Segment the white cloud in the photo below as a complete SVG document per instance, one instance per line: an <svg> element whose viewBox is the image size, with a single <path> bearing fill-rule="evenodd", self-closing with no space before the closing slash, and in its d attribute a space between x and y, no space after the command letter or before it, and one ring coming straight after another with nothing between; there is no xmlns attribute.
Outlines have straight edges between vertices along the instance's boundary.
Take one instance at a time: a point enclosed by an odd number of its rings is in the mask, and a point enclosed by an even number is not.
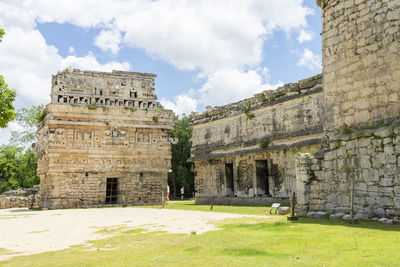
<svg viewBox="0 0 400 267"><path fill-rule="evenodd" d="M75 48L72 46L70 46L68 50L70 54L75 54Z"/></svg>
<svg viewBox="0 0 400 267"><path fill-rule="evenodd" d="M41 103L48 103L50 100L51 75L68 66L75 68L96 70L103 71L110 71L114 69L125 70L129 70L130 66L129 63L110 62L103 64L99 63L93 54L89 53L86 57L69 56L64 58L58 54L58 50L53 46L47 45L45 40L39 31L30 29L26 31L17 27L6 28L7 35L1 44L0 72L4 77L9 86L17 90L17 97L16 106L26 106L35 105Z"/></svg>
<svg viewBox="0 0 400 267"><path fill-rule="evenodd" d="M223 68L253 68L258 66L262 60L262 48L264 40L276 30L283 30L288 34L299 31L307 27L306 16L314 12L303 5L303 0L243 0L239 1L225 0L179 0L139 0L135 1L115 0L111 3L107 0L64 1L44 0L34 0L18 1L4 0L3 8L0 4L0 10L8 10L5 16L15 24L34 27L35 21L46 22L70 23L82 27L98 27L102 30L96 38L95 44L105 51L117 53L121 42L121 32L125 33L123 41L133 47L144 49L151 55L168 62L179 69L188 70L199 70L210 73Z"/></svg>
<svg viewBox="0 0 400 267"><path fill-rule="evenodd" d="M174 101L168 101L162 98L161 102L166 108L171 109L178 114L184 113L189 115L192 111L196 111L201 106L211 106L222 105L241 100L245 98L251 97L256 93L266 90L272 90L282 85L282 81L271 85L267 68L259 69L254 69L246 71L242 71L232 68L227 69L222 69L205 76L201 74L201 78L206 80L202 87L196 90L192 89L187 93L178 96L174 98Z"/></svg>
<svg viewBox="0 0 400 267"><path fill-rule="evenodd" d="M310 32L308 32L302 29L299 34L297 40L298 40L300 44L301 43L312 40L313 38L313 34Z"/></svg>
<svg viewBox="0 0 400 267"><path fill-rule="evenodd" d="M303 5L303 0L243 0L239 1L225 0L157 0L139 0L135 1L117 0L89 0L81 1L59 0L28 0L22 1L0 0L0 10L4 11L0 17L0 25L6 29L7 33L1 48L0 71L4 75L11 87L17 89L19 102L25 105L49 102L50 76L68 65L76 68L109 71L113 69L130 70L129 62L109 62L101 64L91 52L83 57L76 56L74 47L70 47L69 56L63 58L54 46L47 45L45 40L36 27L36 22L46 22L69 23L83 28L96 27L101 30L93 43L103 50L117 55L121 44L145 50L148 54L167 62L180 70L196 70L204 84L195 90L196 94L182 94L175 97L173 101L162 100L163 104L179 113L187 113L201 105L219 105L242 99L260 91L277 86L270 84L267 69L259 69L263 56L263 42L279 29L289 35L296 34L300 43L307 41L310 37L307 28L306 16L314 12ZM297 65L312 68L320 68L320 58L305 48Z"/></svg>
<svg viewBox="0 0 400 267"><path fill-rule="evenodd" d="M95 38L95 40L94 44L99 47L103 51L109 51L114 54L117 54L119 50L119 46L121 42L121 33L117 30L111 30L105 31L107 30L102 30L99 35Z"/></svg>
<svg viewBox="0 0 400 267"><path fill-rule="evenodd" d="M144 2L141 7L128 14L123 12L115 19L114 26L125 33L124 41L134 47L139 47L144 49L150 54L166 61L180 69L189 70L199 69L204 72L210 73L222 68L240 68L257 66L262 61L262 48L265 38L276 30L281 29L288 33L294 30L299 30L307 25L305 16L312 13L310 9L303 7L301 0L288 0L284 1L272 0L234 1L224 0L218 1L210 0L196 1L184 0L180 1L172 0L161 0L159 1Z"/></svg>
<svg viewBox="0 0 400 267"><path fill-rule="evenodd" d="M103 64L99 63L95 57L90 51L87 56L83 57L69 56L65 58L62 59L60 63L60 69L64 69L66 67L70 66L73 68L75 68L87 70L108 71L109 72L113 70L121 70L128 71L130 68L130 64L127 62L121 62L123 63L113 61Z"/></svg>
<svg viewBox="0 0 400 267"><path fill-rule="evenodd" d="M241 71L237 69L224 69L216 71L208 76L207 80L199 90L200 98L200 102L204 105L212 105L212 106L230 103L252 96L256 93L266 90L270 90L276 88L280 83L272 85L269 81L268 69L264 68L261 70L256 69L245 71Z"/></svg>
<svg viewBox="0 0 400 267"><path fill-rule="evenodd" d="M315 54L310 50L306 48L305 48L302 53L299 53L300 58L296 65L306 67L310 69L312 69L321 70L322 68L321 64L322 64L321 58L319 55Z"/></svg>
<svg viewBox="0 0 400 267"><path fill-rule="evenodd" d="M188 115L189 114L193 111L197 111L198 102L197 100L188 95L183 94L175 97L174 96L174 101L175 102L164 99L159 100L164 107L164 108L173 110L176 114L180 115L184 114Z"/></svg>

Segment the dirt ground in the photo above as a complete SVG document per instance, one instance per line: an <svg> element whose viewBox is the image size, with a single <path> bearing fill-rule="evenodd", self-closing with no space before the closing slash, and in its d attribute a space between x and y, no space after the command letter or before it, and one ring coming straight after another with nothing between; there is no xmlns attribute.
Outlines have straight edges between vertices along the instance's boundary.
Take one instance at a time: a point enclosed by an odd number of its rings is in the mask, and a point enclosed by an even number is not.
<svg viewBox="0 0 400 267"><path fill-rule="evenodd" d="M106 236L95 232L108 227L134 227L147 229L150 231L166 231L172 233L189 233L193 231L199 234L216 229L212 222L229 218L247 217L245 215L209 212L176 210L141 208L125 207L125 208L74 209L56 210L36 211L22 208L16 209L8 209L0 210L0 261L5 260L13 256L25 255L64 249L72 245L85 244L86 241L100 239ZM18 254L10 255L7 251L18 252Z"/></svg>

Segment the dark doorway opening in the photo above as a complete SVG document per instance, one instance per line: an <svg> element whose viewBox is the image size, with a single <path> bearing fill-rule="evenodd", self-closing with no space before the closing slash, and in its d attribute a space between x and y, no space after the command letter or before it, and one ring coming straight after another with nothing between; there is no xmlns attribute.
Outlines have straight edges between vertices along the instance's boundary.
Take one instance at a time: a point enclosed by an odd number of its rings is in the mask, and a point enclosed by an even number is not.
<svg viewBox="0 0 400 267"><path fill-rule="evenodd" d="M118 190L117 192L118 184L118 178L107 178L106 193L106 204L117 204Z"/></svg>
<svg viewBox="0 0 400 267"><path fill-rule="evenodd" d="M226 185L226 195L229 196L233 196L234 194L234 187L233 170L233 164L231 163L226 163L225 166Z"/></svg>
<svg viewBox="0 0 400 267"><path fill-rule="evenodd" d="M268 164L267 160L257 160L256 163L256 174L257 188L257 192L258 196L267 195L269 195L269 190L268 175L269 177L268 170Z"/></svg>

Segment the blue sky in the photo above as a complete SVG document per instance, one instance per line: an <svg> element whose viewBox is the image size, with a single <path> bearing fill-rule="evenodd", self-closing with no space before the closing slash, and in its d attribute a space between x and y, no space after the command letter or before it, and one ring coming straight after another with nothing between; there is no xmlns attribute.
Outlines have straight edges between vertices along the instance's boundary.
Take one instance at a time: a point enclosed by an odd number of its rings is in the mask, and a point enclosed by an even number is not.
<svg viewBox="0 0 400 267"><path fill-rule="evenodd" d="M282 84L303 79L321 72L321 28L320 11L313 0L155 0L84 0L76 1L28 0L24 1L0 0L0 27L4 28L7 34L0 46L0 72L11 87L16 89L18 94L16 106L20 107L49 102L51 75L68 66L75 68L103 71L118 69L140 72L150 72L158 75L156 82L156 94L163 105L179 114L194 111L203 111L206 105L222 105L248 97L260 91L273 89ZM1 132L3 141L9 129ZM11 124L9 128L16 128L15 124Z"/></svg>

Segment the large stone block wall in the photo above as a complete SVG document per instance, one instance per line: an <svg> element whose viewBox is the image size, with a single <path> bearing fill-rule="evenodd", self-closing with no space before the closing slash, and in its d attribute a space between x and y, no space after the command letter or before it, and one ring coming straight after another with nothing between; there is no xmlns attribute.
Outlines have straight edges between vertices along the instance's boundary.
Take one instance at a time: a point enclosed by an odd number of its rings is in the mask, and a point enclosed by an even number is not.
<svg viewBox="0 0 400 267"><path fill-rule="evenodd" d="M52 90L52 103L45 108L46 116L39 126L36 148L38 152L38 174L41 178L41 199L42 207L55 208L84 207L105 205L107 178L118 178L118 197L115 203L134 205L160 203L162 190L166 195L167 174L171 167L171 157L169 132L172 128L174 115L172 111L163 109L157 100L154 91L154 74L124 72L114 71L110 73L74 70L59 73L53 77Z"/></svg>
<svg viewBox="0 0 400 267"><path fill-rule="evenodd" d="M305 214L309 211L325 211L330 213L349 212L352 191L351 184L354 183L354 212L358 218L385 217L400 216L400 121L395 121L379 127L376 125L362 129L354 129L350 128L327 137L321 150L313 156L299 157L297 164L297 189L299 214Z"/></svg>
<svg viewBox="0 0 400 267"><path fill-rule="evenodd" d="M326 129L338 128L345 124L352 125L388 118L396 118L400 117L400 25L400 0L322 0L318 1L322 10L322 32L325 118L324 125Z"/></svg>
<svg viewBox="0 0 400 267"><path fill-rule="evenodd" d="M304 214L308 211L349 212L351 205L351 196L354 191L354 204L353 208L357 218L391 217L400 215L400 196L399 192L400 170L399 152L400 80L400 0L352 0L346 1L326 0L318 1L322 9L323 32L324 104L324 125L326 136L323 140L321 149L313 156L299 158L297 165L297 188L299 213Z"/></svg>
<svg viewBox="0 0 400 267"><path fill-rule="evenodd" d="M44 174L40 176L41 182L42 207L60 208L71 207L100 207L106 205L106 186L107 178L118 178L118 184L117 203L120 205L142 205L157 204L161 203L162 192L167 186L167 173L162 174L147 172L142 173L122 172L96 173L83 173L79 172L67 173L58 173L54 172L49 174Z"/></svg>

